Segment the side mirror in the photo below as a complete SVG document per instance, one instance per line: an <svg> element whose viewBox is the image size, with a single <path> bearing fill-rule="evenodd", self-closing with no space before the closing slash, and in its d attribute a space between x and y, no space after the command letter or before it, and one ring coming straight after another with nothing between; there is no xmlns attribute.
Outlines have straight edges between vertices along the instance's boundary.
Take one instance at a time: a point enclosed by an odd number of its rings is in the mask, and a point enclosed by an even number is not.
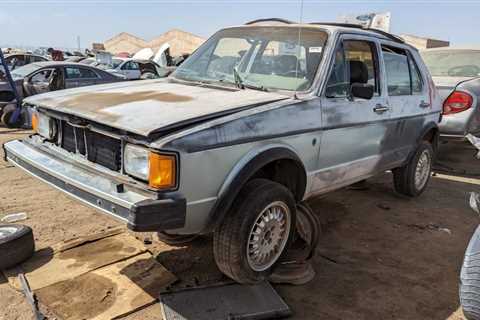
<svg viewBox="0 0 480 320"><path fill-rule="evenodd" d="M360 98L364 99L369 100L373 97L374 93L374 86L371 84L353 83L351 86L351 96L355 98Z"/></svg>

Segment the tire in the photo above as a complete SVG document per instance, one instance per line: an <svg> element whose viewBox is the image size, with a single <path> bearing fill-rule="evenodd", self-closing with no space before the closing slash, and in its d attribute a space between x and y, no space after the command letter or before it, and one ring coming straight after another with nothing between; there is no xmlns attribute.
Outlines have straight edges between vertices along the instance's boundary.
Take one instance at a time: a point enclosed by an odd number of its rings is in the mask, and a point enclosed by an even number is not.
<svg viewBox="0 0 480 320"><path fill-rule="evenodd" d="M227 215L214 233L214 256L218 267L224 274L241 284L253 284L266 280L271 273L276 263L281 259L289 245L294 232L296 207L294 198L291 192L281 184L265 179L254 179L246 184L239 193L232 206L232 211ZM273 252L271 258L267 258L263 265L256 261L255 253L247 254L247 248L253 248L253 241L260 241L265 249L269 247ZM261 232L261 240L252 238L254 232ZM264 225L261 227L259 223L266 223L270 230L265 232Z"/></svg>
<svg viewBox="0 0 480 320"><path fill-rule="evenodd" d="M22 125L24 121L22 112L19 116L17 119L14 123L10 123L10 120L13 115L15 111L15 107L5 107L3 111L1 118L1 122L8 128L20 128Z"/></svg>
<svg viewBox="0 0 480 320"><path fill-rule="evenodd" d="M432 167L434 160L434 154L432 146L428 141L422 141L408 163L404 166L393 170L394 187L397 192L403 195L411 197L416 197L423 193L428 185L431 175ZM421 174L422 178L416 178L417 167L420 165L420 161L425 161L424 155L428 158L428 164L425 163L425 170L419 169L424 173ZM416 181L422 182L417 185Z"/></svg>
<svg viewBox="0 0 480 320"><path fill-rule="evenodd" d="M476 230L470 241L469 245L466 251L461 271L459 290L460 301L465 317L470 320L480 320L480 225Z"/></svg>
<svg viewBox="0 0 480 320"><path fill-rule="evenodd" d="M158 231L157 236L160 241L173 246L181 245L189 243L195 240L198 236L199 235L172 235L165 232L159 232Z"/></svg>
<svg viewBox="0 0 480 320"><path fill-rule="evenodd" d="M32 256L35 249L33 233L31 228L27 226L11 224L12 225L0 225L0 270L4 270L14 266L26 260Z"/></svg>

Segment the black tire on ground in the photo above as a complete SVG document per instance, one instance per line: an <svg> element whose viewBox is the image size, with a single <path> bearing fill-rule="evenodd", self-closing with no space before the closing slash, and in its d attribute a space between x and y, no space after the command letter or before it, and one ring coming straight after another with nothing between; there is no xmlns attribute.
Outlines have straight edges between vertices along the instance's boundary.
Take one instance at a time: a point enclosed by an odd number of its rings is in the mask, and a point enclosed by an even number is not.
<svg viewBox="0 0 480 320"><path fill-rule="evenodd" d="M165 232L158 232L157 234L158 238L160 241L173 246L177 245L181 245L189 243L195 240L198 236L199 235L175 235L169 234Z"/></svg>
<svg viewBox="0 0 480 320"><path fill-rule="evenodd" d="M24 261L33 255L35 247L33 234L31 228L27 226L11 224L12 225L0 225L0 270L4 270L14 266Z"/></svg>
<svg viewBox="0 0 480 320"><path fill-rule="evenodd" d="M3 111L1 118L1 121L6 127L11 128L20 128L24 122L23 115L21 112L14 123L11 123L11 118L15 112L15 108L10 107L6 107Z"/></svg>
<svg viewBox="0 0 480 320"><path fill-rule="evenodd" d="M295 219L296 207L294 198L291 192L284 186L278 183L265 179L254 179L246 184L242 189L233 204L231 210L214 233L214 254L216 263L220 270L226 275L239 283L253 284L263 281L270 275L276 263L281 259L289 245L295 230ZM288 231L288 237L283 248L282 252L271 266L264 270L255 271L248 262L247 253L247 249L250 233L254 225L258 220L261 213L270 205L275 203L280 204L288 209L290 223L285 222L286 224L284 233Z"/></svg>
<svg viewBox="0 0 480 320"><path fill-rule="evenodd" d="M432 146L428 141L422 141L417 148L414 154L406 165L402 167L397 168L393 170L394 186L395 190L399 193L411 197L416 197L420 195L425 190L428 185L430 179L432 167L434 160L434 154ZM416 185L415 180L416 170L420 159L425 153L429 160L427 177L425 178L427 179L423 185L419 186Z"/></svg>
<svg viewBox="0 0 480 320"><path fill-rule="evenodd" d="M459 289L460 301L465 317L470 320L480 320L480 225L471 239L465 254L461 271Z"/></svg>

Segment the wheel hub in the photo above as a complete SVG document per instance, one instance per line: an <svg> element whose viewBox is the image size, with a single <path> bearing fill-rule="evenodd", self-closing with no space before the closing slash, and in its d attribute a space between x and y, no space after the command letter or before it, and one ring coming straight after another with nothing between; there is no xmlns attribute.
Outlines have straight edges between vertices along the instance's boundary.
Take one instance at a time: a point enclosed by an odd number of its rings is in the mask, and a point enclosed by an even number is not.
<svg viewBox="0 0 480 320"><path fill-rule="evenodd" d="M273 265L280 256L287 242L290 230L291 213L288 207L285 203L279 201L270 204L260 213L251 229L248 240L247 247L247 259L250 266L254 271L264 271Z"/></svg>
<svg viewBox="0 0 480 320"><path fill-rule="evenodd" d="M429 152L425 149L421 154L418 161L415 171L415 186L417 190L421 190L425 185L428 180L430 172L431 164L431 160Z"/></svg>
<svg viewBox="0 0 480 320"><path fill-rule="evenodd" d="M0 239L8 236L15 233L17 229L13 227L0 227Z"/></svg>

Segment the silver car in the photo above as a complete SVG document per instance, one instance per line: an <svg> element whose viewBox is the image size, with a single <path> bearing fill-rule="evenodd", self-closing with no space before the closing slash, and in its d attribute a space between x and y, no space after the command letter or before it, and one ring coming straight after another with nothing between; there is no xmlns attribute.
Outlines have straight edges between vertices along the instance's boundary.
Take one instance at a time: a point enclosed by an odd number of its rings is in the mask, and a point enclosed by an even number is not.
<svg viewBox="0 0 480 320"><path fill-rule="evenodd" d="M162 239L186 240L192 235L214 232L214 255L220 270L239 283L253 283L264 280L270 273L287 247L295 226L296 204L320 194L347 186L387 170L392 170L396 192L412 197L420 195L427 188L437 141L441 104L430 76L417 50L389 34L334 24L281 24L264 22L222 29L212 36L168 78L130 83L112 84L45 94L26 99L25 103L35 110L34 125L37 135L3 144L8 161L81 201L125 222L134 231L157 231Z"/></svg>
<svg viewBox="0 0 480 320"><path fill-rule="evenodd" d="M430 49L420 52L433 77L433 80L438 89L443 102L443 117L439 126L442 137L452 139L462 139L468 134L480 134L480 48L462 48L449 47L445 48Z"/></svg>

